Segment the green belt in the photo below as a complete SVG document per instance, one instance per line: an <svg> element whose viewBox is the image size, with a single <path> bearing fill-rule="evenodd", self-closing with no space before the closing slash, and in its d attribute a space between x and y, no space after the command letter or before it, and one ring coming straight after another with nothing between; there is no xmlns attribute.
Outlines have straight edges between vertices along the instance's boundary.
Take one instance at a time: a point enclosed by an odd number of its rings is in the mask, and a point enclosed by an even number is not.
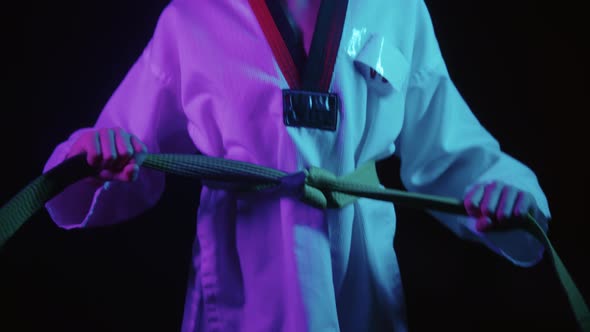
<svg viewBox="0 0 590 332"><path fill-rule="evenodd" d="M313 167L307 170L290 174L274 169L243 162L198 155L152 154L143 154L137 157L143 159L142 166L172 174L200 179L212 186L219 185L242 191L274 192L285 195L295 195L307 203L320 208L338 208L351 203L361 197L393 202L402 206L467 215L462 202L457 199L430 195L416 194L398 190L380 188L374 163L370 163L359 168L353 173L343 177L337 177L325 170ZM37 178L24 188L0 209L0 248L31 217L38 211L43 208L45 203L65 189L69 185L86 177L95 175L96 171L87 165L83 154L69 159ZM590 313L587 305L563 263L545 233L532 216L528 215L527 221L518 226L531 234L545 246L582 332L590 332Z"/></svg>

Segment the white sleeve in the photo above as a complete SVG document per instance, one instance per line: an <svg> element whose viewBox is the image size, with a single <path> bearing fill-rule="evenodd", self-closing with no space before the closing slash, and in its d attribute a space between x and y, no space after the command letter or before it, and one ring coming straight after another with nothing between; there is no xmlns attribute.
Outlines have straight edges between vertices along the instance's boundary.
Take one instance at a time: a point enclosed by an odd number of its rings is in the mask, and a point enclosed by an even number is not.
<svg viewBox="0 0 590 332"><path fill-rule="evenodd" d="M401 179L407 189L411 191L453 197L461 200L469 187L476 183L499 180L531 193L544 216L540 223L546 229L550 214L547 200L533 171L525 165L503 152L497 141L481 124L476 118L450 78L438 45L430 17L425 4L420 0L417 22L413 62L413 71L408 86L403 128L396 142L397 149L396 154L401 160ZM527 266L533 265L541 259L543 251L542 245L526 232L520 230L498 233L480 233L475 228L475 220L471 218L436 212L431 212L434 216L461 238L479 241L495 252L507 258L516 265Z"/></svg>
<svg viewBox="0 0 590 332"><path fill-rule="evenodd" d="M147 146L150 153L182 153L197 152L186 131L187 122L179 100L175 77L168 73L177 73L174 49L174 30L170 28L170 14L166 9L161 16L154 34L151 40L106 104L93 128L120 127L141 139ZM55 224L65 228L72 228L110 224L126 220L136 216L157 203L163 191L165 179L164 174L155 171L142 168L138 180L132 183L109 181L103 184L91 179L86 179L72 185L45 205ZM73 133L68 139L57 146L43 168L45 172L63 161L70 147L79 135L90 128L83 128Z"/></svg>

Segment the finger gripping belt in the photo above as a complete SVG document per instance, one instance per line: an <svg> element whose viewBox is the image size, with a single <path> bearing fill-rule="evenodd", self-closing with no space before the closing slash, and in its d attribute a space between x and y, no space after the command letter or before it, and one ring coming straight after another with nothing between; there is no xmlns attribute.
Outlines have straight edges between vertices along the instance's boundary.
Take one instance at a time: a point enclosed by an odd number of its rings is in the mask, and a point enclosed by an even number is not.
<svg viewBox="0 0 590 332"><path fill-rule="evenodd" d="M308 203L319 208L339 208L353 202L360 197L387 201L414 208L440 211L465 215L466 213L461 201L451 198L411 193L392 189L380 188L374 163L364 165L351 174L343 177L337 177L328 171L315 167L299 172L290 174L275 169L244 162L197 155L161 154L143 154L136 157L144 167L176 175L199 179L210 186L242 191L254 191L296 196ZM0 208L0 248L30 218L43 207L46 202L58 194L71 184L84 178L96 174L96 170L88 166L83 155L79 155L65 161L56 167L38 177ZM544 231L529 214L527 222L519 226L531 234L545 246L563 288L568 298L570 305L581 331L590 332L590 313L582 296Z"/></svg>

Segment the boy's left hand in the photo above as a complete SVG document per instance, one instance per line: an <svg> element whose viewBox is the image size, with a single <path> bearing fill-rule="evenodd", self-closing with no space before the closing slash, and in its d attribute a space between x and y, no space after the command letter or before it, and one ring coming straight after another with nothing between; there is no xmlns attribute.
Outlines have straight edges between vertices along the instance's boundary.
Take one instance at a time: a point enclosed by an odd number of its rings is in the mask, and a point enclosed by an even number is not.
<svg viewBox="0 0 590 332"><path fill-rule="evenodd" d="M541 214L534 198L531 194L516 187L497 181L485 184L476 184L464 197L463 202L468 214L477 219L476 226L477 231L483 232L491 230L495 228L501 228L515 226L520 222L524 221L529 213L534 217Z"/></svg>

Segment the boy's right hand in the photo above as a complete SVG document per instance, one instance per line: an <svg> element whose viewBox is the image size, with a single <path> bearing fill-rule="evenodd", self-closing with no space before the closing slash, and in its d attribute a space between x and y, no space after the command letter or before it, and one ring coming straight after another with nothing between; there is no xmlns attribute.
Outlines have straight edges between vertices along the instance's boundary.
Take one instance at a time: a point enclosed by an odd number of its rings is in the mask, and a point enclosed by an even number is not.
<svg viewBox="0 0 590 332"><path fill-rule="evenodd" d="M86 159L89 165L99 169L98 177L103 180L116 180L129 182L137 179L139 173L140 163L135 157L137 153L147 153L147 147L140 139L120 128L105 128L101 129L95 129L85 132L75 141L67 155L67 158L83 153L86 153Z"/></svg>

